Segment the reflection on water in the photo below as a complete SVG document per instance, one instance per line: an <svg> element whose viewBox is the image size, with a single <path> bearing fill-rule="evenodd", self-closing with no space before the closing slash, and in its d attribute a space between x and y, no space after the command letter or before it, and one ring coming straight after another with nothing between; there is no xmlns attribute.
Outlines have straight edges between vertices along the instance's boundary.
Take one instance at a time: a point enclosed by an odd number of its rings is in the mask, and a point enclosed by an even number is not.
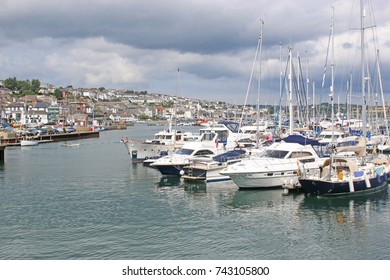
<svg viewBox="0 0 390 280"><path fill-rule="evenodd" d="M388 258L389 246L387 240L389 236L386 231L388 216L387 203L389 199L388 187L378 192L352 196L323 197L307 196L302 200L299 206L299 213L302 226L306 231L312 232L313 236L309 238L322 242L316 244L318 250L325 253L315 257L330 259L375 259Z"/></svg>
<svg viewBox="0 0 390 280"><path fill-rule="evenodd" d="M157 184L156 184L158 189L165 189L178 188L183 187L183 182L182 182L180 177L178 176L163 176L158 180Z"/></svg>
<svg viewBox="0 0 390 280"><path fill-rule="evenodd" d="M186 180L178 176L172 176L166 175L168 176L162 176L157 183L157 187L161 190L161 189L176 188L183 188L185 192L190 193L200 193L227 192L238 191L237 186L233 183L225 183L227 182L219 183L206 183L205 181L197 180Z"/></svg>
<svg viewBox="0 0 390 280"><path fill-rule="evenodd" d="M197 220L202 220L201 224L206 225L210 219L224 229L225 234L233 233L238 236L245 237L251 246L244 246L245 250L256 248L251 254L258 256L265 254L268 258L319 259L354 259L358 258L375 259L388 255L388 247L381 245L388 238L386 234L378 236L378 230L382 233L386 231L386 226L383 222L387 215L388 187L380 192L351 197L322 197L306 196L300 192L292 192L287 196L283 196L283 189L265 189L245 191L221 186L210 190L205 183L183 181L178 178L161 178L160 185L169 186L173 192L163 192L165 196L159 196L169 203L172 213L186 213L187 217Z"/></svg>
<svg viewBox="0 0 390 280"><path fill-rule="evenodd" d="M79 149L64 149L57 143L39 145L33 149L7 148L5 165L0 165L0 245L0 258L7 259L237 259L390 259L390 234L388 227L390 215L387 191L362 197L324 198L308 197L298 192L283 197L283 189L240 191L233 183L207 184L203 182L189 182L174 176L164 176L157 170L132 163L124 145L116 142L123 137L139 133L142 140L147 135L139 132L145 130L151 136L159 127L136 126L124 131L106 131L96 139L84 139Z"/></svg>
<svg viewBox="0 0 390 280"><path fill-rule="evenodd" d="M0 163L0 179L3 180L4 178L4 173L5 165L2 163Z"/></svg>
<svg viewBox="0 0 390 280"><path fill-rule="evenodd" d="M184 190L189 193L204 193L208 192L207 184L203 181L184 181Z"/></svg>
<svg viewBox="0 0 390 280"><path fill-rule="evenodd" d="M296 199L300 199L304 196L299 193L292 193L288 196L283 196L283 191L280 189L260 189L256 190L241 190L237 192L228 205L233 208L249 208L264 207L264 206L269 208L278 205L286 205L292 202L296 203Z"/></svg>
<svg viewBox="0 0 390 280"><path fill-rule="evenodd" d="M304 195L300 192L291 192L289 196L283 196L283 189L267 189L245 190L239 190L234 183L216 183L208 184L202 181L188 181L176 176L162 176L156 184L157 188L157 191L168 191L182 189L188 198L184 203L193 203L193 200L203 199L202 208L207 208L207 204L216 199L219 201L220 205L215 205L216 208L221 207L225 210L232 210L236 209L241 210L249 209L253 210L270 209L284 208L283 211L296 211L300 201L303 199Z"/></svg>
<svg viewBox="0 0 390 280"><path fill-rule="evenodd" d="M379 204L383 201L385 203L388 197L388 187L387 187L377 192L361 194L362 195L348 196L349 195L341 196L331 196L327 197L323 196L319 197L313 196L306 196L302 203L301 207L313 210L318 210L322 209L331 210L341 210L345 208L357 207L364 206L371 204Z"/></svg>
<svg viewBox="0 0 390 280"><path fill-rule="evenodd" d="M353 225L364 226L366 222L374 212L381 212L386 206L389 196L388 191L388 187L387 187L378 192L368 193L360 195L350 196L322 197L306 196L300 206L301 211L309 210L318 218L322 219L326 216L331 219L333 219L339 224L349 224Z"/></svg>

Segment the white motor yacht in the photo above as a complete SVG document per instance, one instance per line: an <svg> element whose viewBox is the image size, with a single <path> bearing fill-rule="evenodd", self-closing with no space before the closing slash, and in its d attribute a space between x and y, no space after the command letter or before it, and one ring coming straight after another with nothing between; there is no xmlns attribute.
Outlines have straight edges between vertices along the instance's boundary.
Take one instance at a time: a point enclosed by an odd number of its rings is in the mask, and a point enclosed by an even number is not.
<svg viewBox="0 0 390 280"><path fill-rule="evenodd" d="M237 163L229 166L220 172L220 174L229 176L240 189L280 187L285 184L298 184L298 161L306 162L322 160L311 145L303 145L296 143L286 143L282 141L282 142L275 143L265 149L264 152L257 156L246 159L244 159Z"/></svg>

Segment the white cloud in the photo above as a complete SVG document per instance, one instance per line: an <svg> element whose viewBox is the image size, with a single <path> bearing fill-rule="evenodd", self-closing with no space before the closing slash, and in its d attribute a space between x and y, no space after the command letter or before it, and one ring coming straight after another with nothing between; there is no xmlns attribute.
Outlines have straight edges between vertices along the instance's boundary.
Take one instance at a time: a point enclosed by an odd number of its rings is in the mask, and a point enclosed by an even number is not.
<svg viewBox="0 0 390 280"><path fill-rule="evenodd" d="M135 62L121 55L127 50L130 53L133 49L130 47L122 46L110 43L101 38L90 38L85 40L78 40L61 52L55 52L50 54L45 57L45 65L48 69L69 80L70 83L77 84L88 87L101 86L108 85L113 86L117 84L133 84L145 82L144 76L142 71L142 67L137 66Z"/></svg>
<svg viewBox="0 0 390 280"><path fill-rule="evenodd" d="M314 1L304 0L296 1L246 0L222 1L171 0L163 1L132 1L122 0L76 1L21 0L17 1L3 1L0 13L0 80L13 76L22 79L35 78L61 86L72 85L76 87L90 86L99 87L129 88L175 94L177 66L181 68L183 91L195 97L233 101L241 94L244 99L260 28L259 18L264 20L263 40L262 85L270 103L279 96L279 67L285 68L289 43L294 51L294 59L299 50L303 64L307 53L312 78L320 84L327 49L332 4L335 8L335 62L338 76L359 66L356 56L359 46L358 33L349 29L358 27L359 1ZM384 0L373 3L383 70L384 85L390 86L390 77L385 69L390 68L388 4ZM279 61L279 46L282 42L282 66ZM371 21L367 12L366 24L370 25Z"/></svg>

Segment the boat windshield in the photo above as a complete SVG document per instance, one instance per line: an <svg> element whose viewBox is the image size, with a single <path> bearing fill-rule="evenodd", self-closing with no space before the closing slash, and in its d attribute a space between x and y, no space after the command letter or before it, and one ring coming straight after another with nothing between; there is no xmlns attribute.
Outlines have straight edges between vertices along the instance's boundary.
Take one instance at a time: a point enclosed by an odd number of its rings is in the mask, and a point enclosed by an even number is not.
<svg viewBox="0 0 390 280"><path fill-rule="evenodd" d="M183 149L183 148L178 150L177 149L176 154L183 155L190 155L192 154L194 150L190 149Z"/></svg>
<svg viewBox="0 0 390 280"><path fill-rule="evenodd" d="M215 133L209 133L207 132L203 134L201 140L202 141L212 141L214 139L215 135Z"/></svg>
<svg viewBox="0 0 390 280"><path fill-rule="evenodd" d="M172 135L160 135L156 137L155 138L155 139L162 140L168 140L172 139Z"/></svg>
<svg viewBox="0 0 390 280"><path fill-rule="evenodd" d="M198 151L193 155L196 156L209 155L213 155L214 153L212 151L208 150L200 150Z"/></svg>
<svg viewBox="0 0 390 280"><path fill-rule="evenodd" d="M265 150L261 155L261 157L278 158L285 158L285 157L288 153L288 151L280 150L275 150L271 149L269 150Z"/></svg>

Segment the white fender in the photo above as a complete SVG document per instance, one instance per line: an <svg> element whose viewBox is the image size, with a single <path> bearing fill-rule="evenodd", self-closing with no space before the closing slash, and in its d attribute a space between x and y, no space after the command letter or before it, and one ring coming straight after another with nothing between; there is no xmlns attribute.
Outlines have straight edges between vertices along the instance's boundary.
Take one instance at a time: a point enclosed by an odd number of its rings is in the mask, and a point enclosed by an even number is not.
<svg viewBox="0 0 390 280"><path fill-rule="evenodd" d="M369 188L371 188L370 181L369 182L369 178L366 174L364 175L365 179L366 187Z"/></svg>
<svg viewBox="0 0 390 280"><path fill-rule="evenodd" d="M349 180L349 188L350 192L354 192L355 191L354 186L353 180L351 177Z"/></svg>

